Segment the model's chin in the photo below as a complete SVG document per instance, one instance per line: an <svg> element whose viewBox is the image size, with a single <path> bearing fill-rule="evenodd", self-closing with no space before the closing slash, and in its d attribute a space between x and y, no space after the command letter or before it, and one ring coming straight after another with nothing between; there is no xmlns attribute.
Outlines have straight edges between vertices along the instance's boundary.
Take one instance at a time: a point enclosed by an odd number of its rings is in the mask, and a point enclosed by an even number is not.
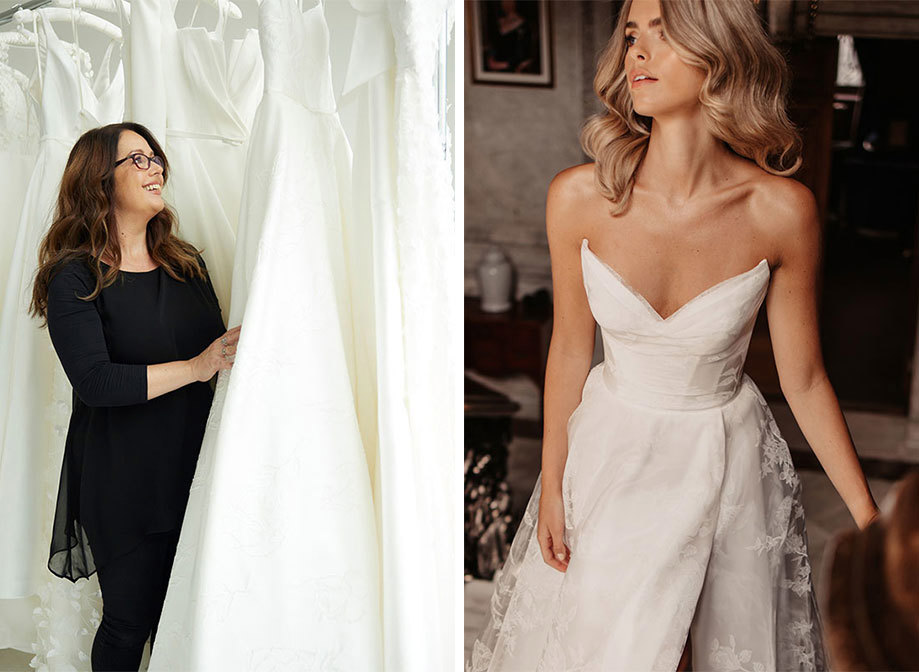
<svg viewBox="0 0 919 672"><path fill-rule="evenodd" d="M633 110L637 115L649 117L654 117L654 112L652 106L642 105L635 105L633 102Z"/></svg>
<svg viewBox="0 0 919 672"><path fill-rule="evenodd" d="M166 204L160 195L156 199L151 199L149 204L151 213L151 217L157 214L165 209Z"/></svg>
<svg viewBox="0 0 919 672"><path fill-rule="evenodd" d="M639 100L633 99L633 111L638 115L652 118L660 114L662 110L660 105L651 104L646 101L642 101L639 96Z"/></svg>

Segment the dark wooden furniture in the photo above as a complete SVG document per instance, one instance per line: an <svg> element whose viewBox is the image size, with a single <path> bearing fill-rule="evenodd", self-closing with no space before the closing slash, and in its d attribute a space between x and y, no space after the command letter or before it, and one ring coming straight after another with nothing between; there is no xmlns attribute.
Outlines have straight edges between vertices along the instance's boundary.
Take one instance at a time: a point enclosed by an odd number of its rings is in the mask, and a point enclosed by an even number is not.
<svg viewBox="0 0 919 672"><path fill-rule="evenodd" d="M464 533L464 572L467 580L473 578L491 579L505 561L512 539L513 521L509 488L506 480L507 474L508 446L512 437L511 417L520 408L518 404L499 392L466 377L464 393Z"/></svg>
<svg viewBox="0 0 919 672"><path fill-rule="evenodd" d="M540 310L526 310L523 303L517 302L511 310L503 313L485 313L480 308L479 297L465 297L465 367L490 376L506 376L522 373L531 378L540 389L540 427L542 420L542 401L546 360L551 332L551 313L548 309Z"/></svg>

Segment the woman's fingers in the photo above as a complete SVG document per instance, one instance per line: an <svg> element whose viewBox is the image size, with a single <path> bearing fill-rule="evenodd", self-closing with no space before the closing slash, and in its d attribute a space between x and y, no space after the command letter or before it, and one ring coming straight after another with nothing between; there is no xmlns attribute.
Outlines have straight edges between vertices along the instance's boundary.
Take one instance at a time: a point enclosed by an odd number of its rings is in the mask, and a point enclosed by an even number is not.
<svg viewBox="0 0 919 672"><path fill-rule="evenodd" d="M555 568L556 561L553 559L551 544L551 539L547 536L538 535L538 539L541 553L545 563Z"/></svg>
<svg viewBox="0 0 919 672"><path fill-rule="evenodd" d="M549 566L558 571L563 572L567 569L567 559L560 561L556 555L555 544L552 536L547 535L538 537L543 559ZM567 557L563 553L563 558Z"/></svg>
<svg viewBox="0 0 919 672"><path fill-rule="evenodd" d="M227 340L228 344L235 344L238 342L241 328L241 325L239 325L230 329L226 332L225 336Z"/></svg>
<svg viewBox="0 0 919 672"><path fill-rule="evenodd" d="M219 356L220 362L219 364L221 369L227 369L231 368L235 358L236 350L238 348L234 345L221 346Z"/></svg>
<svg viewBox="0 0 919 672"><path fill-rule="evenodd" d="M223 346L235 345L238 342L240 333L241 325L239 325L228 330L220 337L216 340Z"/></svg>
<svg viewBox="0 0 919 672"><path fill-rule="evenodd" d="M560 529L552 532L552 548L553 556L557 563L563 568L561 571L567 569L569 555L568 550L563 541L563 535Z"/></svg>

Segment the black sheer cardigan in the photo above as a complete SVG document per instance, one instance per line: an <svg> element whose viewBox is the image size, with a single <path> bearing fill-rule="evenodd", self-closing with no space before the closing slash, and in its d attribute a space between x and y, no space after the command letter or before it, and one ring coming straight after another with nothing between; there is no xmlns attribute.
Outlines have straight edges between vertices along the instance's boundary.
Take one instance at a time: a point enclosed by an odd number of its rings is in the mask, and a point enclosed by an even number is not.
<svg viewBox="0 0 919 672"><path fill-rule="evenodd" d="M47 321L52 343L73 389L72 413L67 434L53 526L48 568L56 575L73 581L88 576L115 557L136 547L147 534L180 529L213 395L209 382L195 382L147 401L146 365L193 358L226 331L210 277L175 280L160 267L146 272L120 271L114 284L105 288L92 302L78 298L90 294L96 282L85 259L59 265L50 282Z"/></svg>

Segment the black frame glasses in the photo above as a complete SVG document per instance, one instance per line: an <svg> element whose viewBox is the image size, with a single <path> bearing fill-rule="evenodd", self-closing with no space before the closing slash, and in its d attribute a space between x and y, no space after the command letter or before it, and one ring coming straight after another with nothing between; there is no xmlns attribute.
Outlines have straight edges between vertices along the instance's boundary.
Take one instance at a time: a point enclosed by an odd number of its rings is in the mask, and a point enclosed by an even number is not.
<svg viewBox="0 0 919 672"><path fill-rule="evenodd" d="M136 152L138 153L133 153L115 162L113 168L117 167L121 163L130 159L139 170L145 170L149 169L151 160L165 170L165 163L162 157L157 155L150 157L142 153Z"/></svg>

